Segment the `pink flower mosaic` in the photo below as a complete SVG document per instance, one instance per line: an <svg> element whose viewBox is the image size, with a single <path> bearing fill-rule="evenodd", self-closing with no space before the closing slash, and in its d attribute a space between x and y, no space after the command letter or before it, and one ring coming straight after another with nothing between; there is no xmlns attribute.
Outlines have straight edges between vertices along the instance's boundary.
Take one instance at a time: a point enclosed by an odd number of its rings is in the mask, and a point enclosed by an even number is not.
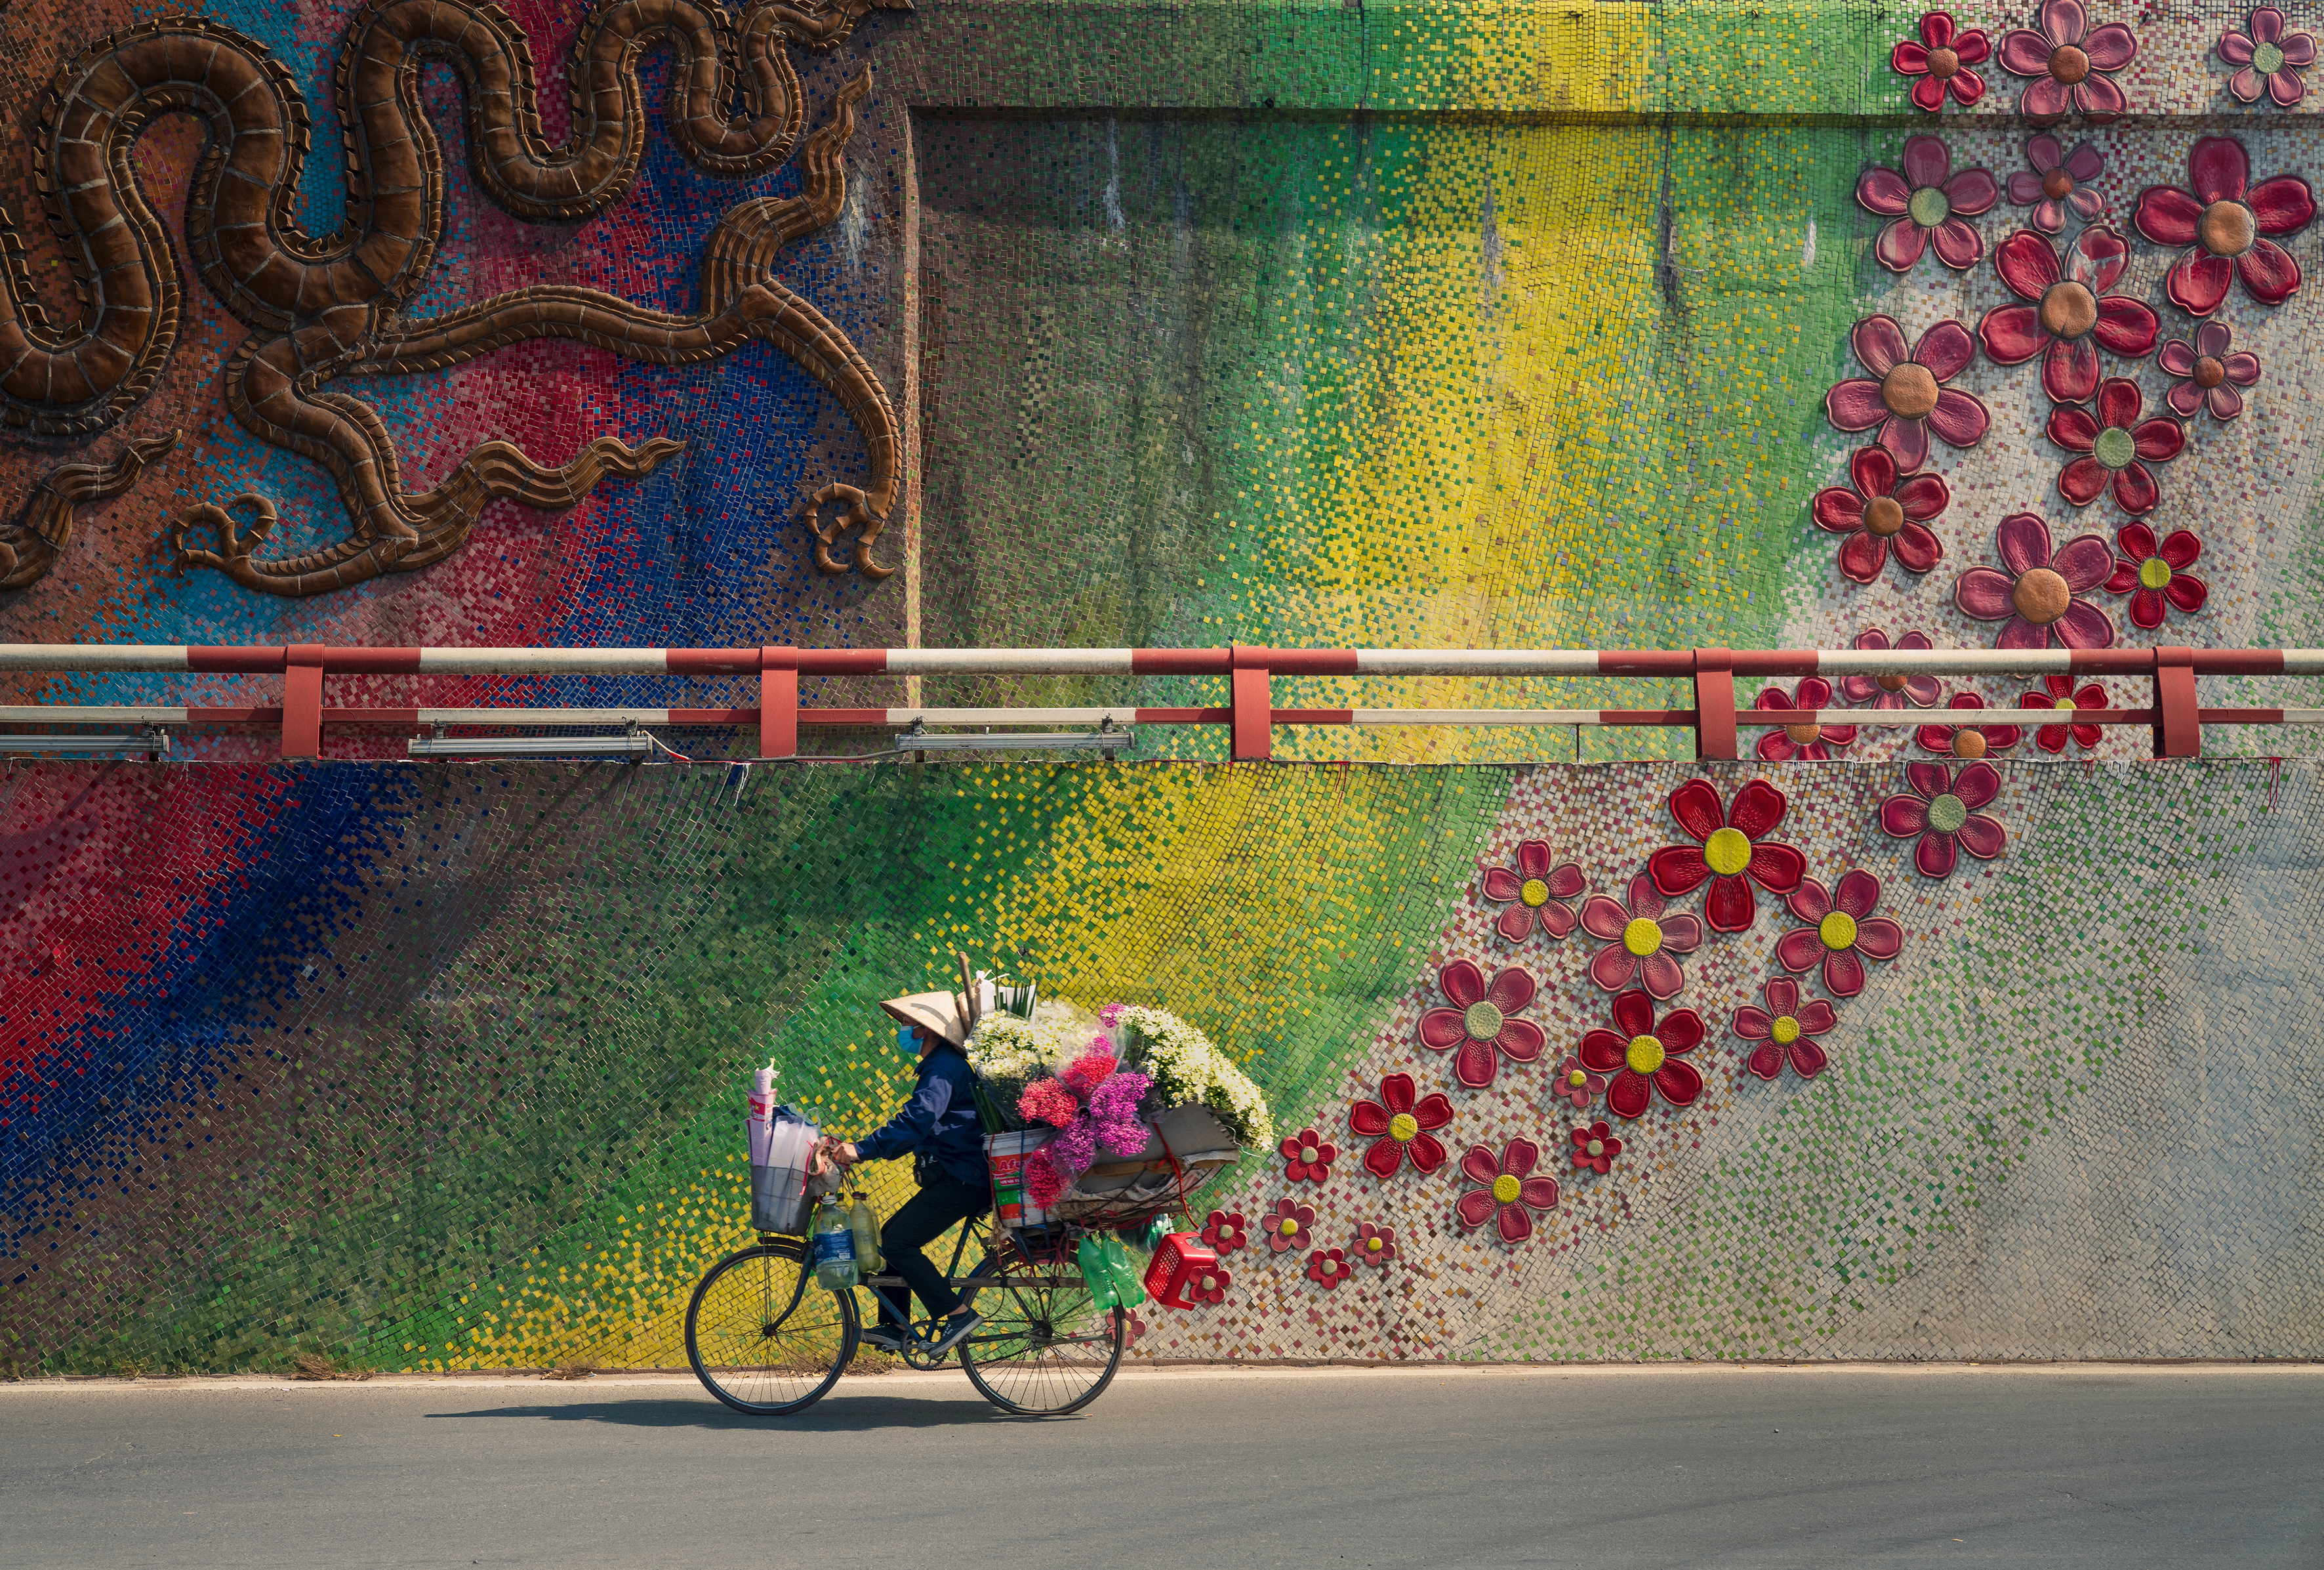
<svg viewBox="0 0 2324 1570"><path fill-rule="evenodd" d="M1480 966L1464 958L1443 966L1439 973L1439 986L1452 1006L1429 1010L1420 1018L1419 1033L1422 1043L1435 1052L1454 1051L1454 1076L1465 1088L1484 1088L1494 1083L1500 1057L1524 1064L1537 1060L1545 1045L1545 1034L1538 1024L1514 1016L1534 1001L1537 986L1529 973L1513 966L1499 970L1489 983Z"/></svg>
<svg viewBox="0 0 2324 1570"><path fill-rule="evenodd" d="M1635 990L1621 993L1612 1001L1613 1030L1593 1029L1584 1036L1579 1056L1589 1068L1611 1076L1608 1095L1609 1108L1628 1120L1644 1116L1657 1094L1672 1106L1690 1106L1702 1090L1702 1076L1693 1066L1679 1060L1702 1044L1706 1033L1700 1015L1691 1009L1675 1010L1655 1020L1653 1001L1644 991Z"/></svg>
<svg viewBox="0 0 2324 1570"><path fill-rule="evenodd" d="M1980 29L1960 29L1950 13L1933 10L1920 17L1916 39L1901 40L1893 46L1890 60L1892 70L1914 80L1908 95L1915 107L1934 114L1941 109L1948 97L1965 108L1980 101L1987 88L1983 77L1971 68L1988 60L1992 49L1987 35Z"/></svg>
<svg viewBox="0 0 2324 1570"><path fill-rule="evenodd" d="M1995 271L2019 302L1994 307L1980 320L1977 331L1988 356L1997 364L2015 366L2043 356L2042 383L2046 396L2057 403L2080 403L2096 395L2101 383L2099 349L2120 357L2139 358L2153 351L2160 330L2159 318L2144 301L2110 291L2128 264L2128 241L2110 228L2095 226L2083 229L2069 245L2062 263L2052 240L2028 228L2015 232L1996 249Z"/></svg>
<svg viewBox="0 0 2324 1570"><path fill-rule="evenodd" d="M2165 292L2172 303L2193 317L2208 317L2220 308L2237 278L2254 300L2264 305L2280 305L2295 294L2302 281L2299 264L2277 241L2300 230L2314 218L2317 208L2308 181L2292 174L2280 175L2251 186L2248 152L2238 140L2224 136L2198 139L2189 155L2189 187L2147 187L2138 199L2133 219L2142 234L2160 246L2188 247L2165 273Z"/></svg>
<svg viewBox="0 0 2324 1570"><path fill-rule="evenodd" d="M2006 851L2007 831L1998 820L1977 809L1989 804L2000 792L2000 777L1989 763L1976 761L1955 772L1945 763L1916 762L1905 765L1904 777L1910 793L1889 797L1882 804L1878 819L1884 831L1894 837L1916 839L1914 866L1925 876L1941 879L1952 873L1960 850L1984 861L1999 857Z"/></svg>
<svg viewBox="0 0 2324 1570"><path fill-rule="evenodd" d="M1559 1065L1551 1087L1553 1099L1563 1100L1575 1110L1584 1110L1605 1091L1606 1082L1602 1076L1593 1073L1575 1057L1568 1057Z"/></svg>
<svg viewBox="0 0 2324 1570"><path fill-rule="evenodd" d="M1282 1198L1262 1218L1270 1251L1276 1254L1308 1248L1311 1241L1310 1231L1314 1223L1316 1213L1313 1207L1290 1198Z"/></svg>
<svg viewBox="0 0 2324 1570"><path fill-rule="evenodd" d="M2138 53L2138 39L2126 25L2114 21L2092 28L2083 0L2042 0L2036 30L2015 29L2002 37L1998 59L2004 69L2015 75L2037 78L2019 95L2018 111L2034 125L2053 124L2070 113L2082 115L2093 124L2105 124L2126 110L2128 100L2111 75L2129 65Z"/></svg>
<svg viewBox="0 0 2324 1570"><path fill-rule="evenodd" d="M1941 684L1934 675L1895 673L1874 675L1850 673L1842 677L1839 690L1849 705L1892 711L1910 705L1922 707L1932 706L1941 696ZM1916 630L1907 631L1892 642L1884 628L1874 627L1862 630L1851 644L1858 651L1927 651L1934 647L1927 633Z"/></svg>
<svg viewBox="0 0 2324 1570"><path fill-rule="evenodd" d="M2070 677L2061 672L2044 676L2043 689L2021 694L2020 710L2074 713L2079 710L2105 710L2111 706L2103 685L2091 681L2076 691ZM2042 725L2034 732L2035 745L2051 753L2062 753L2070 740L2085 750L2097 748L2104 736L2102 725L2070 722Z"/></svg>
<svg viewBox="0 0 2324 1570"><path fill-rule="evenodd" d="M1680 785L1669 798L1669 808L1679 827L1698 843L1664 847L1648 857L1648 871L1655 887L1665 898L1677 898L1709 882L1711 886L1704 900L1704 918L1713 932L1741 932L1757 919L1754 882L1773 894L1787 894L1797 886L1806 866L1804 854L1790 845L1763 841L1782 824L1789 805L1784 794L1762 779L1748 781L1738 792L1730 808L1707 781L1693 779Z"/></svg>
<svg viewBox="0 0 2324 1570"><path fill-rule="evenodd" d="M2189 615L2201 612L2208 601L2206 580L2188 571L2202 555L2201 540L2190 531L2179 530L2158 540L2153 529L2143 522L2131 522L2116 532L2118 554L2105 586L2109 593L2129 596L2127 614L2133 625L2146 633L2161 628L2172 608Z"/></svg>
<svg viewBox="0 0 2324 1570"><path fill-rule="evenodd" d="M1747 1003L1738 1009L1730 1025L1735 1035L1756 1044L1745 1060L1747 1068L1763 1080L1775 1080L1787 1061L1800 1078L1812 1079L1828 1065L1828 1055L1816 1038L1837 1027L1838 1013L1827 1000L1803 1000L1799 984L1789 976L1771 978L1761 989L1766 1007Z"/></svg>
<svg viewBox="0 0 2324 1570"><path fill-rule="evenodd" d="M2245 104L2255 103L2264 92L2278 107L2291 107L2304 97L2304 83L2301 72L2314 65L2317 58L2316 40L2310 32L2287 29L2284 13L2273 6L2262 6L2251 12L2245 30L2228 29L2214 47L2218 59L2235 68L2226 85L2229 94Z"/></svg>
<svg viewBox="0 0 2324 1570"><path fill-rule="evenodd" d="M1973 267L1983 256L1984 241L1977 226L1968 220L1989 210L1999 199L1999 186L1989 170L1980 168L1954 172L1949 148L1936 136L1917 135L1906 139L1900 170L1877 167L1866 171L1858 182L1855 199L1868 212L1890 218L1875 243L1875 256L1890 272L1907 272L1932 246L1943 264L1959 272Z"/></svg>
<svg viewBox="0 0 2324 1570"><path fill-rule="evenodd" d="M2163 414L2143 418L2143 400L2135 381L2112 376L2102 381L2093 407L2064 406L2052 410L2045 431L2053 443L2078 455L2063 467L2056 483L2060 494L2074 506L2085 506L2109 490L2122 511L2137 516L2152 510L2161 500L2159 483L2148 465L2171 461L2184 448L2185 430L2177 420Z"/></svg>
<svg viewBox="0 0 2324 1570"><path fill-rule="evenodd" d="M1973 619L2003 623L1996 638L1997 648L2038 650L2056 643L2071 650L2111 647L2116 636L2112 619L2086 597L2107 580L2114 559L2104 540L2096 534L2083 534L2053 550L2047 524L2037 514L2019 513L2005 518L1997 529L1997 549L2003 568L1972 567L1956 581L1955 605Z"/></svg>
<svg viewBox="0 0 2324 1570"><path fill-rule="evenodd" d="M1336 1145L1322 1138L1316 1130L1311 1127L1286 1137L1280 1141L1279 1151L1286 1162L1286 1176L1288 1181L1323 1183L1329 1178L1331 1166L1339 1154Z"/></svg>
<svg viewBox="0 0 2324 1570"><path fill-rule="evenodd" d="M1459 1167L1463 1178L1477 1186L1462 1193L1455 1203L1455 1214L1462 1225L1473 1230L1491 1220L1500 1239L1511 1244L1521 1243L1533 1234L1532 1213L1555 1207L1561 1196L1554 1178L1533 1174L1541 1152L1534 1141L1518 1136L1508 1141L1498 1157L1488 1146L1473 1146L1462 1157Z"/></svg>
<svg viewBox="0 0 2324 1570"><path fill-rule="evenodd" d="M1607 1122L1600 1121L1584 1127L1576 1127L1571 1132L1571 1158L1577 1168L1605 1175L1624 1147L1622 1141L1614 1135Z"/></svg>
<svg viewBox="0 0 2324 1570"><path fill-rule="evenodd" d="M1683 969L1674 956L1692 954L1702 941L1702 922L1692 913L1666 914L1666 901L1648 876L1632 879L1623 901L1595 893L1583 905L1582 922L1591 934L1611 944L1594 956L1588 972L1593 984L1612 993L1637 984L1658 1000L1673 996L1683 984Z"/></svg>
<svg viewBox="0 0 2324 1570"><path fill-rule="evenodd" d="M1333 1290L1353 1272L1342 1249L1316 1250L1310 1255L1306 1272L1308 1279L1316 1282L1327 1290Z"/></svg>
<svg viewBox="0 0 2324 1570"><path fill-rule="evenodd" d="M1811 501L1811 514L1819 528L1843 537L1838 562L1841 575L1857 583L1875 582L1892 553L1902 566L1916 574L1929 571L1942 557L1942 546L1928 525L1950 505L1950 488L1941 476L1930 472L1901 476L1895 457L1884 447L1860 448L1849 459L1850 485L1820 488Z"/></svg>
<svg viewBox="0 0 2324 1570"><path fill-rule="evenodd" d="M1900 324L1884 314L1858 321L1850 335L1851 348L1871 378L1843 381L1829 390L1824 402L1829 421L1837 429L1852 434L1877 429L1875 443L1889 451L1902 473L1920 469L1928 460L1931 431L1953 447L1967 448L1981 440L1990 424L1990 411L1975 395L1946 385L1969 366L1976 353L1974 338L1959 321L1948 319L1932 325L1909 350Z"/></svg>
<svg viewBox="0 0 2324 1570"><path fill-rule="evenodd" d="M1571 932L1577 919L1573 908L1563 902L1581 894L1586 883L1576 863L1556 863L1549 843L1536 839L1522 842L1517 847L1515 868L1489 867L1483 873L1480 891L1486 900L1508 906L1495 923L1495 930L1509 943L1521 943L1538 929L1553 938L1562 939Z"/></svg>
<svg viewBox="0 0 2324 1570"><path fill-rule="evenodd" d="M1416 1082L1409 1074L1397 1073L1385 1076L1379 1083L1379 1101L1360 1100L1351 1109L1350 1124L1356 1133L1373 1140L1362 1160L1366 1169L1383 1181L1397 1175L1407 1160L1418 1173L1432 1174L1443 1166L1448 1154L1432 1131L1448 1126L1454 1113L1450 1099L1439 1091L1418 1098Z"/></svg>
<svg viewBox="0 0 2324 1570"><path fill-rule="evenodd" d="M2191 340L2172 339L2164 344L2157 362L2161 369L2176 379L2164 399L2167 409L2184 419L2207 410L2214 420L2225 421L2238 418L2246 405L2241 390L2254 385L2261 379L2262 366L2257 355L2232 350L2233 328L2229 323L2215 319L2198 324Z"/></svg>
<svg viewBox="0 0 2324 1570"><path fill-rule="evenodd" d="M1828 725L1808 722L1787 724L1762 734L1755 747L1755 756L1766 762L1830 761L1837 750L1844 749L1857 739L1858 728L1853 725ZM1752 706L1758 710L1823 710L1831 705L1832 687L1821 677L1803 678L1795 692L1773 686L1762 689Z"/></svg>
<svg viewBox="0 0 2324 1570"><path fill-rule="evenodd" d="M1905 935L1898 923L1877 913L1882 888L1877 876L1860 868L1845 873L1831 891L1812 878L1805 879L1786 902L1793 916L1808 925L1785 931L1777 941L1775 956L1785 970L1797 974L1819 967L1824 989L1837 999L1859 995L1867 983L1865 959L1886 962L1900 954Z"/></svg>
<svg viewBox="0 0 2324 1570"><path fill-rule="evenodd" d="M1397 1255L1397 1235L1395 1228L1364 1222L1356 1230L1351 1257L1356 1262L1383 1270Z"/></svg>
<svg viewBox="0 0 2324 1570"><path fill-rule="evenodd" d="M2012 173L2005 189L2012 205L2034 208L2027 220L2034 229L2052 236L2061 232L2069 211L2086 220L2094 220L2106 209L2106 200L2091 184L2104 171L2104 156L2089 142L2079 143L2070 152L2064 150L2059 138L2045 132L2030 138L2024 147L2029 169Z"/></svg>

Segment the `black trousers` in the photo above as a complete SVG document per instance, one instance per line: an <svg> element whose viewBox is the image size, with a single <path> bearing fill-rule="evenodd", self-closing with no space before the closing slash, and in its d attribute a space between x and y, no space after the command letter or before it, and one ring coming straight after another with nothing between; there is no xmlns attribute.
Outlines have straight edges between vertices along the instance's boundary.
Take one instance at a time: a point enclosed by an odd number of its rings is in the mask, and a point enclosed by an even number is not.
<svg viewBox="0 0 2324 1570"><path fill-rule="evenodd" d="M964 1185L941 1173L923 1187L886 1222L881 1232L881 1248L887 1272L901 1277L932 1316L944 1318L959 1307L959 1298L950 1288L942 1273L920 1251L960 1221L982 1214L991 1205L990 1187ZM884 1292L879 1295L881 1324L892 1326L899 1323Z"/></svg>

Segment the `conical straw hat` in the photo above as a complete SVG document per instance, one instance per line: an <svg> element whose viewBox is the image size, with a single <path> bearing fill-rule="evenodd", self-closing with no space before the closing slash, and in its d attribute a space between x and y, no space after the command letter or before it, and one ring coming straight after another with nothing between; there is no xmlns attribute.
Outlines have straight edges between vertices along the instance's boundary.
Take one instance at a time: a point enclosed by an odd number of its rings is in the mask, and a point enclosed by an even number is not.
<svg viewBox="0 0 2324 1570"><path fill-rule="evenodd" d="M884 1001L880 1006L899 1023L922 1028L955 1045L965 1045L969 1029L962 1015L960 996L948 992L931 992Z"/></svg>

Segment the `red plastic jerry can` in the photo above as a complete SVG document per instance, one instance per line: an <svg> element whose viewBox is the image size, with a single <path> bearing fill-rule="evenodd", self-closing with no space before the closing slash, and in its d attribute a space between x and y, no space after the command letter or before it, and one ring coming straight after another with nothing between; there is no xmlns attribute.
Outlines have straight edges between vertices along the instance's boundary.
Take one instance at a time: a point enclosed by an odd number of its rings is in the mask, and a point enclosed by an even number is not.
<svg viewBox="0 0 2324 1570"><path fill-rule="evenodd" d="M1216 1252L1193 1232L1167 1234L1157 1246L1145 1273L1144 1283L1148 1296L1163 1307L1184 1309L1195 1306L1185 1294L1189 1282L1199 1273L1217 1269Z"/></svg>

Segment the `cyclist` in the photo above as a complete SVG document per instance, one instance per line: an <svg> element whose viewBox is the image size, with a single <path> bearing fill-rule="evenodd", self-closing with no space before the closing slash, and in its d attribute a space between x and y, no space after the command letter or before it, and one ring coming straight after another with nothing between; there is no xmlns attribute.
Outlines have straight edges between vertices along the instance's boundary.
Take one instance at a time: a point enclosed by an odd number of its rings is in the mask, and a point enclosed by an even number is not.
<svg viewBox="0 0 2324 1570"><path fill-rule="evenodd" d="M889 1270L902 1279L932 1316L944 1322L938 1337L924 1349L932 1356L955 1349L983 1320L964 1306L921 1250L956 1224L986 1212L992 1197L982 1122L972 1090L974 1074L963 1051L969 1030L954 993L930 993L890 1000L881 1006L899 1023L899 1043L914 1045L919 1056L916 1088L903 1110L879 1131L857 1142L827 1141L825 1149L843 1167L912 1153L918 1190L881 1227L880 1249ZM863 1343L891 1353L903 1352L910 1334L884 1293L877 1293L880 1323L862 1333Z"/></svg>

